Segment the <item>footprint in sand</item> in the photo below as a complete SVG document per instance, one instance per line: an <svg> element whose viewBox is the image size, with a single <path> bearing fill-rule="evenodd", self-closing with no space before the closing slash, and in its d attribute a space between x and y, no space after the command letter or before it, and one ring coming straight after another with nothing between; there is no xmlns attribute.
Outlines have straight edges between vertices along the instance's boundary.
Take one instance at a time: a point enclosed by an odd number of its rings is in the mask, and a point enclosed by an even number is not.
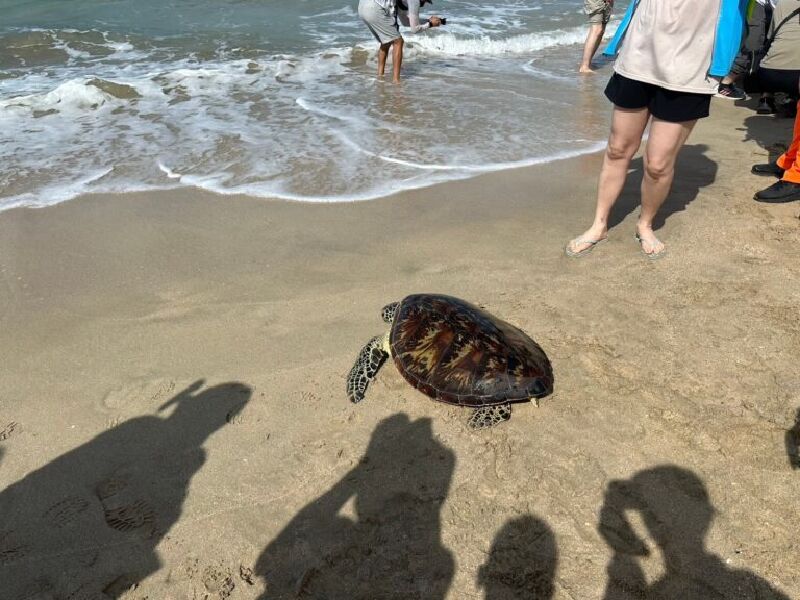
<svg viewBox="0 0 800 600"><path fill-rule="evenodd" d="M153 528L155 524L155 511L149 504L142 500L136 500L133 503L105 509L104 513L104 517L107 524L111 528L121 532L127 532L142 528L146 526Z"/></svg>
<svg viewBox="0 0 800 600"><path fill-rule="evenodd" d="M209 593L216 594L222 600L228 599L235 588L235 584L231 572L220 565L221 566L209 566L205 568L202 575L202 579L204 586Z"/></svg>
<svg viewBox="0 0 800 600"><path fill-rule="evenodd" d="M58 502L49 508L45 513L45 518L59 528L65 527L75 523L79 517L89 506L89 502L83 498L77 497L70 497Z"/></svg>
<svg viewBox="0 0 800 600"><path fill-rule="evenodd" d="M100 501L104 511L104 519L109 528L125 533L140 529L151 534L155 533L156 525L156 513L153 507L147 502L138 498L130 498L127 481L122 478L112 478L98 484L95 491L97 497Z"/></svg>
<svg viewBox="0 0 800 600"><path fill-rule="evenodd" d="M169 397L176 388L176 382L172 380L163 378L134 382L108 392L102 402L103 409L119 410L137 403L150 406Z"/></svg>
<svg viewBox="0 0 800 600"><path fill-rule="evenodd" d="M22 558L27 554L26 548L14 539L15 531L6 531L4 532L0 532L0 565L6 565Z"/></svg>
<svg viewBox="0 0 800 600"><path fill-rule="evenodd" d="M19 429L19 424L15 422L9 422L0 432L0 441L5 441L11 438Z"/></svg>

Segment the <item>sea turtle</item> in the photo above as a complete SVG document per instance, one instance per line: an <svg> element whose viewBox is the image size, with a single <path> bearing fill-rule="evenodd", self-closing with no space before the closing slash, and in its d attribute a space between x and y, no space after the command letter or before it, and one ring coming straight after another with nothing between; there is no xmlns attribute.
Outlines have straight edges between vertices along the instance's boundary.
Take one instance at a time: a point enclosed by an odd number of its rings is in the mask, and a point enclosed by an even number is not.
<svg viewBox="0 0 800 600"><path fill-rule="evenodd" d="M521 330L458 298L433 294L416 294L382 308L382 319L392 325L389 333L372 338L360 352L347 380L347 395L354 404L363 400L368 386L388 356L392 356L396 366L407 381L434 400L475 409L468 422L469 426L476 429L490 427L511 418L511 403L535 400L550 394L554 385L551 365L544 351Z"/></svg>

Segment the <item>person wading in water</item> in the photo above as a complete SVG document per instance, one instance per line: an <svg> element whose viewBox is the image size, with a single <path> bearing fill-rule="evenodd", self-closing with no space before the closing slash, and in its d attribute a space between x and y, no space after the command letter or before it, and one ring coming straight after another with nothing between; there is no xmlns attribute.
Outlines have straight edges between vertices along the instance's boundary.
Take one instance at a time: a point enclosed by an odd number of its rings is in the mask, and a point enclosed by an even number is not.
<svg viewBox="0 0 800 600"><path fill-rule="evenodd" d="M428 3L432 4L432 0L360 0L358 11L359 15L379 43L378 60L378 76L383 78L390 47L392 48L393 72L393 83L399 83L403 56L404 41L399 30L399 22L409 28L412 33L416 33L442 25L444 20L437 16L433 16L422 22L419 15L421 7Z"/></svg>

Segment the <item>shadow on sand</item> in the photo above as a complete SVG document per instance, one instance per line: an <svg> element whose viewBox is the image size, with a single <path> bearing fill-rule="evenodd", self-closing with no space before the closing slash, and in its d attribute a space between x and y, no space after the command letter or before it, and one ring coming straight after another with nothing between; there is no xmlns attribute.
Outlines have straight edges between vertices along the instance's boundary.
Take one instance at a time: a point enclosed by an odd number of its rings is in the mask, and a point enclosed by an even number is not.
<svg viewBox="0 0 800 600"><path fill-rule="evenodd" d="M220 428L250 400L251 388L238 383L219 385L198 392L204 382L198 381L163 405L159 412L172 408L169 417L148 416L133 418L109 430L33 472L0 493L0 585L3 599L85 599L98 600L118 597L134 584L161 567L154 548L179 519L190 481L206 461L206 452L202 446L211 433Z"/></svg>
<svg viewBox="0 0 800 600"><path fill-rule="evenodd" d="M444 598L453 578L455 563L452 555L441 543L440 508L448 493L455 462L455 454L433 437L430 418L411 421L403 414L384 419L375 429L366 452L358 464L327 492L302 509L262 553L256 565L256 574L265 580L267 590L261 599L316 598L435 600Z"/></svg>
<svg viewBox="0 0 800 600"><path fill-rule="evenodd" d="M798 409L794 426L785 433L786 449L790 467L797 470L800 470L800 409Z"/></svg>
<svg viewBox="0 0 800 600"><path fill-rule="evenodd" d="M686 145L680 150L675 169L675 177L672 188L654 221L654 230L660 229L671 215L684 210L697 196L701 189L714 183L718 168L716 163L705 155L709 146L701 145ZM618 225L630 214L638 209L641 199L640 189L643 175L643 159L639 157L631 162L629 173L622 192L613 209L609 219L609 229Z"/></svg>
<svg viewBox="0 0 800 600"><path fill-rule="evenodd" d="M642 471L629 480L610 482L600 516L599 531L614 552L608 567L608 582L604 598L608 600L657 599L710 600L758 599L763 600L790 600L749 570L728 568L720 558L706 551L704 539L715 512L703 482L693 472L667 464ZM629 512L638 513L649 537L658 547L664 563L664 574L655 581L649 582L639 561L651 553L647 543L637 535L629 519Z"/></svg>
<svg viewBox="0 0 800 600"><path fill-rule="evenodd" d="M760 147L768 152L768 160L758 162L774 162L785 150L792 137L792 122L786 119L779 120L774 117L767 117L753 114L744 119L744 127L745 133L743 141L755 141ZM770 178L764 178L765 181L770 182Z"/></svg>
<svg viewBox="0 0 800 600"><path fill-rule="evenodd" d="M554 593L554 579L557 563L557 552L555 538L552 531L545 522L530 515L526 515L509 521L495 537L487 562L480 568L477 579L478 585L485 591L485 600L550 600Z"/></svg>

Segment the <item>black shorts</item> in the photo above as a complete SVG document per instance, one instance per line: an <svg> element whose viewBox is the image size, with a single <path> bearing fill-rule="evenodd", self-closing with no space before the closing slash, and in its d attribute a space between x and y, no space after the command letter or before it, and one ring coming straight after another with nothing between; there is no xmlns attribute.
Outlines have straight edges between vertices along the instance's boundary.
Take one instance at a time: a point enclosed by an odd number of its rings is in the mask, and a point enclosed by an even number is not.
<svg viewBox="0 0 800 600"><path fill-rule="evenodd" d="M648 108L651 114L655 117L662 120L677 123L691 121L709 116L710 103L712 94L701 94L668 90L656 85L635 80L614 73L609 81L604 94L615 106L625 109L633 109Z"/></svg>

